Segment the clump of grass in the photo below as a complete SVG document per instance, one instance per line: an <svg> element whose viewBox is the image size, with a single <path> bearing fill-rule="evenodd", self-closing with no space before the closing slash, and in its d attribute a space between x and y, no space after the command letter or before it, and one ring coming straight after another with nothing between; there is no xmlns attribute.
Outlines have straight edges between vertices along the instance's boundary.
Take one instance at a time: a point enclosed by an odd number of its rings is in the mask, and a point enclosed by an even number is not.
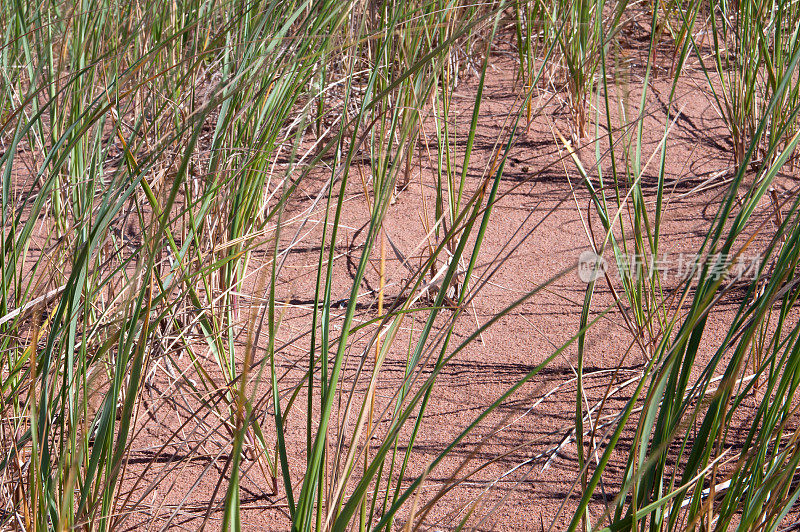
<svg viewBox="0 0 800 532"><path fill-rule="evenodd" d="M597 78L602 58L601 50L615 35L627 5L626 0L613 4L601 0L588 0L576 2L559 2L543 7L546 18L545 33L550 40L557 43L563 69L563 74L575 127L573 139L577 141L588 137L589 118L591 114L591 107L597 84Z"/></svg>
<svg viewBox="0 0 800 532"><path fill-rule="evenodd" d="M791 60L798 48L798 27L800 12L793 2L743 2L735 5L713 2L709 5L708 23L714 63L719 82L710 84L716 103L730 130L735 165L741 165L752 142L756 150L749 163L756 166L771 164L763 158L773 145L786 147L797 128L797 118L793 110L798 102L799 87L790 67ZM761 122L766 121L767 127L758 135ZM788 86L782 89L780 85L783 80L789 80ZM772 105L773 95L778 95L779 100ZM698 48L698 56L702 58L705 53Z"/></svg>
<svg viewBox="0 0 800 532"><path fill-rule="evenodd" d="M608 84L604 92L607 136L614 194L609 202L603 178L600 148L592 174L575 158L606 232L599 253L609 244L622 274L624 293L633 318L627 321L633 337L648 340L639 346L648 357L642 380L622 411L613 413L613 422L602 435L594 427L589 434L594 445L604 445L604 452L592 463L586 458L579 463L582 495L578 511L571 520L570 531L590 522L585 509L606 473L610 458L629 422L635 420L636 430L622 486L594 526L604 523L612 530L728 529L736 521L738 529L775 529L791 509L799 492L791 482L797 470L793 405L795 393L793 363L794 327L787 320L796 298L792 244L795 223L782 219L761 260L758 280L753 281L724 337L714 342L717 351L697 369L699 346L705 335L707 318L736 279L730 270L737 259L752 250L753 237L742 236L760 233L763 223L751 220L755 207L794 152L799 138L791 132L798 108L795 104L776 113L776 109L791 101L799 53L788 58L766 106L755 122L738 159L739 169L727 189L708 235L698 252L708 257L698 275L685 280L674 295L665 294L656 269L648 276L642 271L631 272L620 260L630 256L657 258L666 181L664 155L671 125L667 114L664 136L651 160L659 160L657 185L649 202L645 200L641 185L642 115L650 66L646 68L641 103L635 119L634 158L626 156L617 161ZM755 393L759 379L770 383L755 418L749 419L742 451L731 451L737 436L731 426L747 398ZM579 456L584 456L580 434L584 421L580 384L576 403ZM758 164L758 177L747 187L744 178L756 153L770 164ZM585 327L595 283L588 284L581 325ZM668 311L671 301L692 301L688 312ZM616 237L630 231L633 250ZM758 66L750 64L747 76L759 77ZM761 143L772 127L778 128L768 138L783 140ZM677 64L684 64L689 49L684 47ZM679 69L673 79L671 97L680 79ZM787 215L797 217L794 203ZM599 415L590 424L597 427L602 419ZM648 203L656 209L648 214Z"/></svg>

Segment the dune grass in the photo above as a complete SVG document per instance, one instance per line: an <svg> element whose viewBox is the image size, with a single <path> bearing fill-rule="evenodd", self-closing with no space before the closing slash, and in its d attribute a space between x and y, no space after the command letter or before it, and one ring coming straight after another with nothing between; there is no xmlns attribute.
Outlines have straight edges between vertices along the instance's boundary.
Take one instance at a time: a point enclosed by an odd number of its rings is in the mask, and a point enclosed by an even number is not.
<svg viewBox="0 0 800 532"><path fill-rule="evenodd" d="M206 472L218 477L202 526L242 530L242 485L245 468L257 467L265 480L264 493L281 496L292 530L396 530L421 526L442 495L420 502L418 490L431 472L510 398L569 348L578 350L574 423L577 454L569 530L781 529L798 498L797 388L800 345L796 309L800 232L796 198L779 204L777 224L752 279L735 279L735 260L756 248L751 235L766 231L754 214L780 172L793 168L798 134L799 6L786 0L726 2L473 2L433 0L398 2L185 0L180 2L90 0L43 4L9 1L0 10L5 35L0 51L0 128L3 216L0 306L2 406L0 410L2 527L13 530L115 530L128 524L173 471L159 461L173 442L184 439L187 453L208 454L195 431L203 424L223 441ZM578 173L605 234L594 236L595 251L624 272L619 287L607 275L587 284L581 314L566 326L571 337L484 409L424 465L415 453L441 373L485 332L578 265L532 288L461 340L453 334L492 275L480 268L488 226L503 223L494 213L507 161L520 131L540 117L539 90L555 90L569 101L572 133L555 135L555 144ZM698 61L732 139L734 163L709 234L696 254L705 258L697 274L669 292L650 262L627 268L629 256L659 257L663 214L670 194L665 155L679 110L673 102L687 61ZM647 361L632 394L621 409L587 408L583 387L585 344L596 321L614 309ZM383 231L383 220L412 175L424 141L435 180L423 261L409 270L397 298L385 299L385 258L399 253ZM292 250L319 225L310 321L292 383L283 369L281 278ZM510 40L517 63L519 97L486 162L475 161L475 145L493 53L501 40ZM165 373L192 402L133 482L128 474L156 373ZM362 188L370 216L345 287L334 267L353 186ZM650 85L656 74L671 81L661 143L649 153L643 140ZM651 29L641 80L622 79L619 51L631 23ZM587 511L627 430L634 430L621 483L600 514ZM724 295L742 284L745 295L723 337L709 339L705 321ZM402 377L388 399L375 400L388 355L405 353ZM355 320L364 280L379 257L377 306L366 319ZM744 434L728 431L746 397L763 397ZM468 78L477 89L457 120L454 93ZM617 298L612 308L593 307L596 283L606 283ZM469 500L452 529L476 527L477 503ZM285 429L291 420L302 419L302 450L286 441ZM657 51L672 45L671 69L664 74ZM715 347L709 361L697 366L699 346L708 341ZM409 339L400 333L412 316L422 324ZM508 249L493 259L499 267L514 251ZM594 162L578 156L577 148L592 150ZM645 191L643 180L654 173L655 185ZM221 521L209 520L220 504Z"/></svg>

